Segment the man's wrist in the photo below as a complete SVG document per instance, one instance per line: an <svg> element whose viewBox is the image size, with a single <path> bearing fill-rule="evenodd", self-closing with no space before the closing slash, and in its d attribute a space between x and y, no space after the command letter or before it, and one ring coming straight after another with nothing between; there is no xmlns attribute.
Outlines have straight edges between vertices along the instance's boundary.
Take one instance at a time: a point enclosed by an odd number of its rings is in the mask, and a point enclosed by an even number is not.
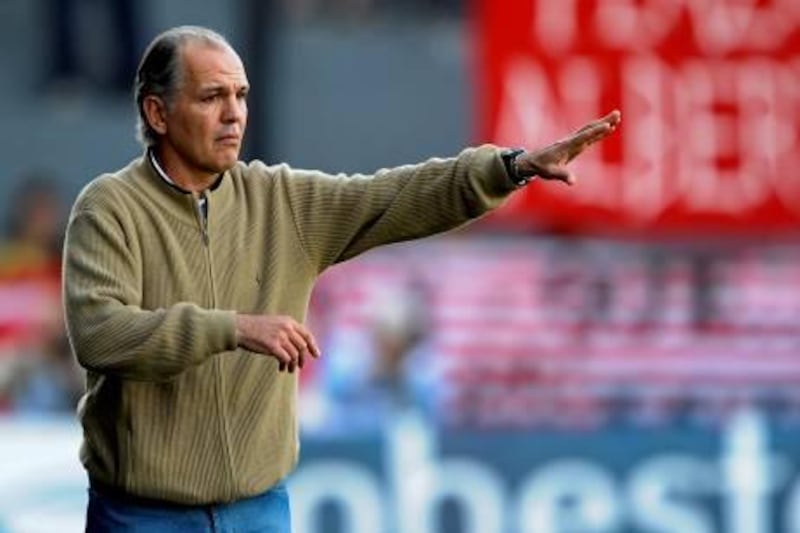
<svg viewBox="0 0 800 533"><path fill-rule="evenodd" d="M235 335L237 347L243 347L245 343L246 333L246 323L248 319L248 316L237 312L235 316Z"/></svg>
<svg viewBox="0 0 800 533"><path fill-rule="evenodd" d="M535 176L535 174L525 172L524 169L521 169L518 163L519 157L526 152L524 148L511 148L502 151L500 154L509 180L517 187L523 187L529 183Z"/></svg>

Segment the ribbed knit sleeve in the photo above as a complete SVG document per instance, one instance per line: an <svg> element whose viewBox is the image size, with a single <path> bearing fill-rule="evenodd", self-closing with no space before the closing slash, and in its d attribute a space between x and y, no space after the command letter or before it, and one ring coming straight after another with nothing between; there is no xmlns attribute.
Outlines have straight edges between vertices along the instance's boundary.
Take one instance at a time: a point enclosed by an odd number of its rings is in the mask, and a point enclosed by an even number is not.
<svg viewBox="0 0 800 533"><path fill-rule="evenodd" d="M213 355L236 347L234 312L203 309L193 303L179 303L166 309L147 311L140 308L140 300L142 259L134 256L127 247L124 231L115 217L103 212L78 209L72 214L67 231L64 264L64 296L66 321L71 344L80 364L89 370L133 380L152 381L170 380L190 367L202 363Z"/></svg>
<svg viewBox="0 0 800 533"><path fill-rule="evenodd" d="M332 264L349 259L369 249L380 245L423 237L449 230L475 218L500 205L514 188L507 176L497 147L486 145L463 151L458 157L446 159L431 159L423 163L381 170L372 175L329 175L313 171L293 171L287 188L286 199L292 207L300 239L312 262L320 271Z"/></svg>

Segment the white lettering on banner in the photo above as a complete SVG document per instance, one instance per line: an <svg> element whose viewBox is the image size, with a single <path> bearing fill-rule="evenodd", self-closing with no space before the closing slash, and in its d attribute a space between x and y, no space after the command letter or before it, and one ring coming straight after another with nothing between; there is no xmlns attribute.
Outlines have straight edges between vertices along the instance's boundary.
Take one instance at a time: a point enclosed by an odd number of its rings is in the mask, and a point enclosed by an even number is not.
<svg viewBox="0 0 800 533"><path fill-rule="evenodd" d="M473 460L462 458L448 458L437 462L431 457L430 470L411 473L408 483L419 490L408 502L407 512L398 517L399 531L410 533L435 533L439 531L437 519L440 507L445 501L456 502L464 525L461 531L465 533L480 533L504 530L505 503L507 499L502 478L488 467ZM415 480L424 480L429 482L416 485Z"/></svg>
<svg viewBox="0 0 800 533"><path fill-rule="evenodd" d="M297 533L317 533L317 514L323 501L335 502L348 519L344 531L382 533L432 533L437 530L434 513L445 497L459 503L463 532L567 533L573 531L609 533L633 527L655 533L769 533L772 497L786 484L790 467L785 458L770 453L766 426L760 414L745 410L735 416L724 434L724 447L720 461L673 453L653 456L630 468L627 483L616 479L611 471L594 462L568 458L552 460L523 478L516 497L505 493L500 477L484 464L468 459L438 457L433 431L420 419L405 417L388 431L387 472L392 472L388 486L382 486L376 477L359 465L341 461L321 460L302 467L289 479L293 498L293 518ZM796 532L800 523L800 483L796 478L786 501L784 521L779 531ZM722 503L721 523L715 524L712 510L702 506L712 498ZM505 502L510 499L514 502L510 509Z"/></svg>
<svg viewBox="0 0 800 533"><path fill-rule="evenodd" d="M562 460L552 462L529 477L520 489L517 514L520 533L557 533L569 531L580 531L590 533L619 531L620 511L619 498L614 480L606 470L589 462L577 460Z"/></svg>
<svg viewBox="0 0 800 533"><path fill-rule="evenodd" d="M559 54L568 50L573 44L577 30L578 24L576 6L576 0L562 0L557 2L550 0L536 0L534 23L532 27L533 33L537 38L544 49L555 54Z"/></svg>
<svg viewBox="0 0 800 533"><path fill-rule="evenodd" d="M760 0L686 0L686 7L692 23L693 34L696 42L701 51L710 55L718 55L737 50L771 51L778 48L797 26L800 13L796 0L774 0L767 6L758 5Z"/></svg>
<svg viewBox="0 0 800 533"><path fill-rule="evenodd" d="M668 164L676 157L678 136L675 131L675 126L667 118L666 95L674 93L673 82L656 57L641 57L628 60L623 70L623 90L622 106L626 113L626 129L623 141L624 172L620 173L623 185L619 208L631 214L636 220L647 221L657 217L671 201L670 178ZM585 203L592 203L591 199L582 198Z"/></svg>
<svg viewBox="0 0 800 533"><path fill-rule="evenodd" d="M615 49L640 50L651 48L655 46L665 38L676 26L684 6L682 0L660 0L641 3L630 0L604 0L599 2L593 18L598 37L609 47Z"/></svg>
<svg viewBox="0 0 800 533"><path fill-rule="evenodd" d="M735 214L758 208L774 195L788 208L800 212L800 144L797 133L800 116L800 71L776 60L759 57L738 62L690 60L674 68L656 56L642 54L621 61L621 105L627 118L622 137L623 149L620 164L602 161L600 149L589 151L575 166L577 174L619 176L614 180L586 180L569 195L573 201L625 212L631 218L647 223L678 202L690 213ZM535 58L527 57L514 61L507 72L495 138L499 144L513 145L522 140L527 146L539 146L590 116L601 113L599 98L605 81L600 65L585 57L570 57L550 75Z"/></svg>
<svg viewBox="0 0 800 533"><path fill-rule="evenodd" d="M85 472L77 458L81 440L80 426L70 417L30 417L19 419L7 416L0 416L0 533L78 533L84 531L87 495L86 490L87 482Z"/></svg>
<svg viewBox="0 0 800 533"><path fill-rule="evenodd" d="M566 52L573 46L583 31L593 29L598 39L610 49L635 51L650 49L660 44L687 18L695 45L703 55L716 56L740 50L763 52L779 49L800 23L800 3L796 0L773 0L766 2L762 0L596 0L590 19L592 28L581 28L578 7L575 0L531 0L534 6L533 15L532 36L541 48L552 53Z"/></svg>
<svg viewBox="0 0 800 533"><path fill-rule="evenodd" d="M681 201L688 210L697 212L740 213L757 207L774 194L788 207L795 208L799 205L796 197L783 194L777 182L787 178L796 183L797 178L794 172L797 148L796 135L784 135L794 128L793 120L800 98L780 98L778 81L789 74L787 67L779 62L766 59L753 59L739 62L688 61L676 70L663 65L656 67L664 70L663 77L674 80L665 104L673 108L672 132L682 131L681 137L672 139L671 145L677 147L673 155L678 164L671 180L677 185L673 200ZM669 116L663 116L660 122L670 124Z"/></svg>
<svg viewBox="0 0 800 533"><path fill-rule="evenodd" d="M631 502L631 521L637 528L653 533L713 533L715 529L710 513L698 505L690 505L690 501L697 501L699 497L713 496L719 484L718 471L712 464L692 456L675 454L661 456L647 461L634 472L629 483L628 496Z"/></svg>
<svg viewBox="0 0 800 533"><path fill-rule="evenodd" d="M725 479L722 486L727 487L729 497L725 499L725 509L730 533L769 533L771 529L769 522L771 513L770 506L770 496L783 482L775 473L779 471L768 454L767 429L761 417L753 411L744 411L735 419L733 428L725 437L725 454L721 461L722 473Z"/></svg>
<svg viewBox="0 0 800 533"><path fill-rule="evenodd" d="M557 129L557 125L552 123L559 117L554 111L556 104L555 96L549 86L547 74L537 61L519 58L512 62L503 84L504 91L497 123L497 131L494 136L498 144L511 146L521 141L540 144Z"/></svg>
<svg viewBox="0 0 800 533"><path fill-rule="evenodd" d="M742 116L751 102L738 98L743 95L737 90L740 80L758 83L771 89L772 76L757 79L747 78L747 64L723 64L692 62L683 65L677 77L680 89L674 92L676 122L683 124L684 140L678 152L678 167L675 177L678 187L677 195L684 199L689 210L703 212L716 211L728 213L737 213L759 205L768 198L769 180L774 178L763 163L772 148L744 133L753 118ZM728 170L720 166L720 159L732 160L741 158L741 163ZM715 106L730 105L741 118L738 122L733 112L719 112ZM770 105L764 100L762 107Z"/></svg>
<svg viewBox="0 0 800 533"><path fill-rule="evenodd" d="M316 463L303 468L291 477L293 524L298 532L311 532L316 530L314 519L321 504L328 502L337 504L343 515L343 530L355 533L374 533L380 531L386 522L386 512L378 481L363 467L356 463L330 460Z"/></svg>
<svg viewBox="0 0 800 533"><path fill-rule="evenodd" d="M516 43L506 45L503 77L494 131L488 134L497 144L539 146L612 106L621 108L626 119L617 139L583 155L574 168L577 173L610 177L583 181L576 190L555 189L539 193L560 198L566 205L602 208L625 216L625 225L671 224L684 216L683 223L698 220L701 224L733 218L744 221L754 217L786 225L800 210L800 142L800 73L791 63L798 54L790 49L800 35L800 0L519 0L518 6L530 7L528 50ZM616 149L616 141L622 144L621 158L613 161L593 153ZM509 210L521 212L514 204L527 205L528 200L512 201Z"/></svg>
<svg viewBox="0 0 800 533"><path fill-rule="evenodd" d="M790 491L785 503L785 530L788 532L795 533L800 531L800 483L796 483Z"/></svg>
<svg viewBox="0 0 800 533"><path fill-rule="evenodd" d="M775 112L774 121L774 136L775 172L777 188L786 204L797 212L800 212L800 174L798 170L800 166L800 82L800 59L797 59L786 65L787 68L776 73L775 82L777 93L776 101L781 103L780 110ZM768 128L762 126L761 134ZM781 165L781 159L787 162Z"/></svg>
<svg viewBox="0 0 800 533"><path fill-rule="evenodd" d="M489 531L504 531L504 503L507 499L502 479L488 467L474 461L463 458L438 459L435 438L424 420L415 411L408 411L397 416L393 425L388 428L388 440L386 461L398 511L394 521L398 533L434 533L438 531L437 520L439 506L446 500L458 502L463 521L465 533L481 533Z"/></svg>

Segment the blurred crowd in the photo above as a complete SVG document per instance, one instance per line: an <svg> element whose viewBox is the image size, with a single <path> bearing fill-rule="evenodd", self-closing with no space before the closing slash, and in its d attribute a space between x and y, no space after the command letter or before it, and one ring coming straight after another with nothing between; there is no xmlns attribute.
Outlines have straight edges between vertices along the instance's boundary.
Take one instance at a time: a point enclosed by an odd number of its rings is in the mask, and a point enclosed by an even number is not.
<svg viewBox="0 0 800 533"><path fill-rule="evenodd" d="M64 212L63 199L54 180L45 175L35 174L23 178L12 195L0 250L0 412L11 410L24 413L48 413L73 411L82 389L82 377L70 353L64 330L61 312L60 275L62 238L64 227Z"/></svg>
<svg viewBox="0 0 800 533"><path fill-rule="evenodd" d="M315 295L322 324L324 358L303 397L305 427L332 433L380 427L384 413L412 406L442 427L493 430L555 429L584 431L613 426L645 428L686 425L716 428L744 406L759 406L780 424L796 428L800 421L800 362L796 356L800 343L800 257L791 246L747 243L647 243L544 236L471 233L377 252L326 273Z"/></svg>
<svg viewBox="0 0 800 533"><path fill-rule="evenodd" d="M800 370L795 356L800 345L800 298L800 257L788 246L720 247L639 244L547 236L491 236L478 232L377 251L325 273L313 296L309 319L325 356L301 373L303 421L307 431L330 435L377 431L391 413L411 408L426 415L433 425L494 429L542 427L584 429L618 423L641 426L688 423L714 425L743 404L759 404L785 423L800 424L800 395L795 392ZM20 178L10 200L0 245L0 413L34 414L73 413L83 389L83 374L70 352L61 315L60 271L66 206L57 181L42 172Z"/></svg>

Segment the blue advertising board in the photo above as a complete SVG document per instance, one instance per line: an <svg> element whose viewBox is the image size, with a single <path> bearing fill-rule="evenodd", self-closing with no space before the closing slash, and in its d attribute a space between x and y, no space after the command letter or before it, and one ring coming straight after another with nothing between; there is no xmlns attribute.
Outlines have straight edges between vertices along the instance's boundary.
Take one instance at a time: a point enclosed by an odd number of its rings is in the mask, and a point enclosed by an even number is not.
<svg viewBox="0 0 800 533"><path fill-rule="evenodd" d="M438 434L414 416L396 418L381 437L361 440L306 441L300 467L292 480L297 531L321 533L367 532L426 533L442 532L553 533L588 532L631 533L764 533L800 531L800 487L797 477L796 431L782 431L760 413L741 410L723 428L667 427L648 431L613 428L588 432L543 432Z"/></svg>
<svg viewBox="0 0 800 533"><path fill-rule="evenodd" d="M800 531L800 459L797 430L780 426L763 413L745 410L736 413L722 427L664 427L648 430L612 427L589 431L439 432L415 412L400 413L388 418L382 432L333 438L304 435L300 465L289 480L295 533L570 533L582 532L639 533L789 533ZM83 529L86 481L76 456L81 432L72 420L0 420L0 530L4 533L77 532Z"/></svg>

